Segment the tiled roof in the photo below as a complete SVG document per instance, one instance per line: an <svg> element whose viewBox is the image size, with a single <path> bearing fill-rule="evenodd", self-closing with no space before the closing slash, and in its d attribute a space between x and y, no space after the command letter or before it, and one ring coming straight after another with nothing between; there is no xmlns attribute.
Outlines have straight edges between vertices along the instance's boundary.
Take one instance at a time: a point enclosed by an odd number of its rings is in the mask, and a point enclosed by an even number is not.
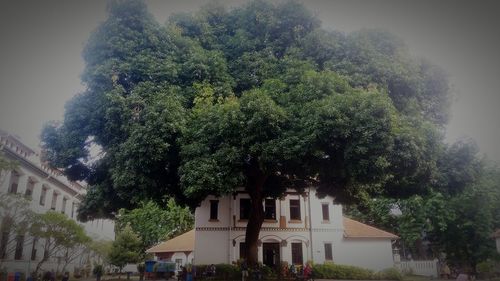
<svg viewBox="0 0 500 281"><path fill-rule="evenodd" d="M500 229L497 229L493 234L493 238L500 238Z"/></svg>
<svg viewBox="0 0 500 281"><path fill-rule="evenodd" d="M174 252L180 252L193 251L194 249L195 233L194 229L190 231L154 246L146 251L148 253Z"/></svg>
<svg viewBox="0 0 500 281"><path fill-rule="evenodd" d="M378 238L395 239L399 238L398 236L388 232L379 229L362 223L351 219L346 217L345 216L343 220L344 226L344 236L347 238Z"/></svg>

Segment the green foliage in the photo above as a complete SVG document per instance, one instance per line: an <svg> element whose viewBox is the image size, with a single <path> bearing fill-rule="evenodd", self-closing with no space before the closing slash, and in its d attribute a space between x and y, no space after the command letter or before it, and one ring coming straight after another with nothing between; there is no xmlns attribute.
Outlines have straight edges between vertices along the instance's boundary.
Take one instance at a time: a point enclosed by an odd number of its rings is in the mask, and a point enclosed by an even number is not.
<svg viewBox="0 0 500 281"><path fill-rule="evenodd" d="M369 270L353 266L342 265L330 264L317 264L313 266L313 271L315 278L322 279L332 279L355 280L366 280L373 279L373 272Z"/></svg>
<svg viewBox="0 0 500 281"><path fill-rule="evenodd" d="M104 268L103 265L99 264L95 264L92 272L94 274L92 275L98 276L102 276L104 272Z"/></svg>
<svg viewBox="0 0 500 281"><path fill-rule="evenodd" d="M404 275L403 277L402 273L395 268L388 268L374 274L374 279L387 280L403 280Z"/></svg>
<svg viewBox="0 0 500 281"><path fill-rule="evenodd" d="M237 266L229 264L215 264L215 269L216 267L215 274L215 279L220 280L237 280L241 279L241 269ZM201 275L209 265L205 265L201 264L202 265L196 265L196 268L197 274Z"/></svg>
<svg viewBox="0 0 500 281"><path fill-rule="evenodd" d="M112 245L113 241L107 240L95 240L90 243L89 247L97 256L99 264L107 265L111 264L109 259L112 247Z"/></svg>
<svg viewBox="0 0 500 281"><path fill-rule="evenodd" d="M117 235L115 241L113 241L110 253L109 254L109 260L111 264L117 267L121 270L127 263L134 263L138 262L141 258L142 254L142 243L138 235L134 233L131 227L128 224L124 229L120 230Z"/></svg>
<svg viewBox="0 0 500 281"><path fill-rule="evenodd" d="M474 267L477 262L494 257L494 242L491 238L491 233L500 226L500 207L498 203L500 199L500 171L497 166L486 163L480 163L475 156L461 149L455 150L455 145L448 151L454 151L447 155L445 159L454 159L455 165L445 164L451 169L440 169L443 176L454 181L454 186L437 185L436 190L422 196L413 196L409 198L396 200L384 198L368 199L348 211L349 214L362 221L379 226L400 236L402 240L413 256L423 258L419 244L426 239L433 244L431 249L436 257L442 252L446 253L447 262L456 266ZM402 215L394 215L391 210L397 206Z"/></svg>
<svg viewBox="0 0 500 281"><path fill-rule="evenodd" d="M229 193L239 186L255 189L249 179L259 174L264 187L261 195L278 197L288 186L300 189L313 183L325 194L333 194L341 201L357 200L366 194L407 195L424 190L436 174L435 152L443 136L437 128L446 122L449 91L447 78L439 68L410 56L404 43L393 35L381 31L365 30L346 35L322 30L318 20L298 2L271 3L255 0L231 11L217 4L209 4L197 13L174 15L164 28L156 23L140 0L110 1L108 18L92 35L83 51L86 67L81 79L88 89L68 102L63 124L49 123L41 134L47 159L73 179L85 179L91 186L79 211L80 220L111 216L121 208L131 209L139 207L142 201L153 200L164 207L168 196L194 207L208 194L220 195ZM88 162L91 144L102 148L101 158Z"/></svg>
<svg viewBox="0 0 500 281"><path fill-rule="evenodd" d="M17 163L16 161L10 160L6 158L3 151L0 151L0 171L7 170L11 170L16 168L18 164Z"/></svg>
<svg viewBox="0 0 500 281"><path fill-rule="evenodd" d="M403 276L397 269L393 268L388 268L382 271L376 272L358 267L352 266L343 265L339 265L331 263L327 263L323 264L319 264L313 265L313 273L315 278L326 279L356 280L373 280L371 279L379 280L403 280Z"/></svg>
<svg viewBox="0 0 500 281"><path fill-rule="evenodd" d="M142 203L140 207L129 211L124 209L120 209L116 222L116 229L123 229L126 225L130 225L134 232L138 234L142 241L144 250L165 239L169 239L192 229L194 224L194 217L188 208L184 208L176 204L174 200L170 198L165 207L160 207L157 203L150 201Z"/></svg>
<svg viewBox="0 0 500 281"><path fill-rule="evenodd" d="M84 228L73 220L69 218L64 214L53 211L49 211L42 214L37 214L34 222L32 226L32 235L41 239L44 239L44 252L46 253L36 266L35 273L39 271L42 265L50 259L55 257L60 251L65 251L72 255L77 252L77 248L84 247L91 241L91 238L86 235ZM69 256L66 261L70 261ZM67 262L63 265L66 266Z"/></svg>

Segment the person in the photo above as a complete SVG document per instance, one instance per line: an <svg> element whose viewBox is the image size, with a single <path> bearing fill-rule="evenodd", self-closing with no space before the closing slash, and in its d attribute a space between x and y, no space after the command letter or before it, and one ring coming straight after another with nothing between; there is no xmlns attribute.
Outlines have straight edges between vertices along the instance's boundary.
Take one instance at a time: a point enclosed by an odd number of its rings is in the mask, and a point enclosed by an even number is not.
<svg viewBox="0 0 500 281"><path fill-rule="evenodd" d="M209 268L209 274L210 276L215 277L216 272L216 268L214 264L211 264Z"/></svg>
<svg viewBox="0 0 500 281"><path fill-rule="evenodd" d="M449 266L445 263L444 262L442 269L441 277L445 279L449 279L451 272Z"/></svg>
<svg viewBox="0 0 500 281"><path fill-rule="evenodd" d="M192 267L189 263L187 266L187 270L186 281L193 281L192 271Z"/></svg>
<svg viewBox="0 0 500 281"><path fill-rule="evenodd" d="M295 277L297 272L296 271L295 265L292 263L289 268L290 276Z"/></svg>
<svg viewBox="0 0 500 281"><path fill-rule="evenodd" d="M69 272L66 271L63 276L61 281L68 281L69 279Z"/></svg>
<svg viewBox="0 0 500 281"><path fill-rule="evenodd" d="M241 264L242 280L243 281L245 281L245 278L248 277L249 273L248 275L248 266L245 259L244 258Z"/></svg>
<svg viewBox="0 0 500 281"><path fill-rule="evenodd" d="M312 273L312 268L309 263L306 263L306 265L303 270L303 272L304 280L308 280L311 279Z"/></svg>

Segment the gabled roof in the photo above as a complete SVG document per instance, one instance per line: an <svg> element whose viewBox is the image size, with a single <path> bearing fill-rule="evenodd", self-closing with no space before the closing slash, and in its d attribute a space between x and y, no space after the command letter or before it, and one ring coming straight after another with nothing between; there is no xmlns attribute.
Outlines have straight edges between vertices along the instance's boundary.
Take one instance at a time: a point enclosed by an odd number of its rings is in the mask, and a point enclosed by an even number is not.
<svg viewBox="0 0 500 281"><path fill-rule="evenodd" d="M146 250L147 253L151 253L174 252L187 252L194 251L195 232L193 228L193 230L187 232L183 234L161 243Z"/></svg>
<svg viewBox="0 0 500 281"><path fill-rule="evenodd" d="M343 218L344 230L344 237L349 238L377 238L394 239L398 239L399 237L393 234L371 226L359 222L346 217Z"/></svg>
<svg viewBox="0 0 500 281"><path fill-rule="evenodd" d="M498 229L493 233L492 237L493 235L493 238L500 238L500 229Z"/></svg>

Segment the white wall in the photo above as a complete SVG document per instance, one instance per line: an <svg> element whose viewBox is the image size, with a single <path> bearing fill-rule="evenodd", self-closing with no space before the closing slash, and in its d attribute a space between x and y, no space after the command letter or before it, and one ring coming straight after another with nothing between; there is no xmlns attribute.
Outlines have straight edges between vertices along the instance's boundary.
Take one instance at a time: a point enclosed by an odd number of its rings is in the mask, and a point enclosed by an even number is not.
<svg viewBox="0 0 500 281"><path fill-rule="evenodd" d="M334 246L334 262L338 264L354 265L365 268L378 271L388 268L394 267L394 264L392 252L392 245L390 240L386 239L381 239L357 238L355 239L345 239L335 248ZM336 250L342 254L335 255Z"/></svg>

